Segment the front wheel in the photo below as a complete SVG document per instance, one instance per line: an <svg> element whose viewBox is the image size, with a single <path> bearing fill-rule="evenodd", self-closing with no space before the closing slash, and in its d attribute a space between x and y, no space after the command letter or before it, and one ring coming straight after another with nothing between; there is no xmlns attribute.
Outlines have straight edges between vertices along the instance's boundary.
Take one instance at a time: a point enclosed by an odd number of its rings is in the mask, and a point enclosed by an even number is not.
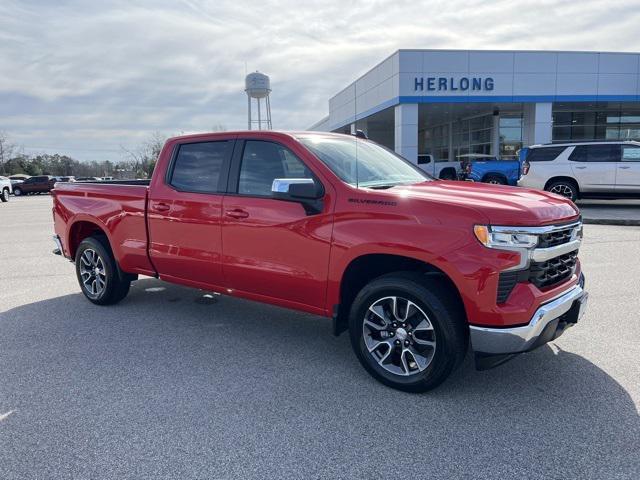
<svg viewBox="0 0 640 480"><path fill-rule="evenodd" d="M75 260L78 281L85 297L93 303L100 305L108 305L117 303L127 296L130 286L130 280L123 278L118 269L113 255L105 237L87 237L81 242L77 250Z"/></svg>
<svg viewBox="0 0 640 480"><path fill-rule="evenodd" d="M547 185L546 190L552 193L555 193L570 199L575 202L578 196L578 189L575 183L569 180L556 180Z"/></svg>
<svg viewBox="0 0 640 480"><path fill-rule="evenodd" d="M9 200L9 196L10 196L8 187L7 189L6 187L5 189L3 189L2 193L0 196L0 200L3 202L8 202Z"/></svg>
<svg viewBox="0 0 640 480"><path fill-rule="evenodd" d="M467 349L467 333L462 306L442 277L408 272L400 272L383 276L366 285L355 299L351 309L349 327L352 346L360 362L373 377L391 387L408 392L424 392L434 388L444 381L462 361Z"/></svg>
<svg viewBox="0 0 640 480"><path fill-rule="evenodd" d="M20 196L24 193L23 192L20 187L15 187L13 191L13 194L16 196Z"/></svg>

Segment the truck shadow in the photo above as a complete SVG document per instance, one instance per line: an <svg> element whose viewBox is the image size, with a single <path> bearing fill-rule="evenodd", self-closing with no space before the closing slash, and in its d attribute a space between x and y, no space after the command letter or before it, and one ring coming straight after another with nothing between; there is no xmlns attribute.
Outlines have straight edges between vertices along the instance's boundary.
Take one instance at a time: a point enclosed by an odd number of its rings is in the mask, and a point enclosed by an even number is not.
<svg viewBox="0 0 640 480"><path fill-rule="evenodd" d="M251 440L234 445L238 451L253 455L269 446L262 454L304 455L343 462L344 474L368 472L364 459L372 453L383 456L390 445L402 446L394 455L398 461L418 461L427 465L439 459L471 458L477 463L472 477L508 475L534 468L542 476L574 476L606 478L637 467L637 449L640 444L640 418L632 397L614 378L585 358L549 345L491 371L475 372L470 358L445 384L427 395L410 395L384 387L369 377L352 354L347 336L332 337L327 319L226 297L213 296L150 279L136 281L128 298L114 307L92 306L78 293L21 306L0 314L0 379L0 412L16 411L0 423L18 440L35 434L47 445L47 432L65 422L81 422L83 428L67 428L91 444L97 431L109 438L135 433L140 441L153 443L151 436L174 431L166 440L166 462L192 448L188 435L215 446L242 433ZM324 445L319 453L307 439L321 431ZM63 457L70 445L49 445ZM114 458L133 454L115 451Z"/></svg>

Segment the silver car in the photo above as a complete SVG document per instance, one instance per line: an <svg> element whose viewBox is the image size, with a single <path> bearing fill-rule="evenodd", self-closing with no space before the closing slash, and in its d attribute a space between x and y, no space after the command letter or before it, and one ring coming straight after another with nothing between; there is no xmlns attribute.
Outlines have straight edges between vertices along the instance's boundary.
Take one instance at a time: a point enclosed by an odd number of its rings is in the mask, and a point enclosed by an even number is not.
<svg viewBox="0 0 640 480"><path fill-rule="evenodd" d="M605 196L610 197L640 197L640 141L593 141L587 142L557 143L531 146L520 156L524 158L523 174L517 185L553 192L575 200L580 198Z"/></svg>

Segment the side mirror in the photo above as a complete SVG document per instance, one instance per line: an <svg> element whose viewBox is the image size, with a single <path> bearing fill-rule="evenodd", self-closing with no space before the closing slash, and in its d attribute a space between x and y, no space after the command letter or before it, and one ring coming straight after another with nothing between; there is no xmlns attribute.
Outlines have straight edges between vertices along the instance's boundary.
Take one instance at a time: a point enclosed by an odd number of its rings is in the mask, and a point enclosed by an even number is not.
<svg viewBox="0 0 640 480"><path fill-rule="evenodd" d="M322 209L322 201L320 200L324 194L323 186L311 178L277 178L273 180L271 192L272 190L273 198L301 203L308 214L319 213Z"/></svg>
<svg viewBox="0 0 640 480"><path fill-rule="evenodd" d="M322 191L313 179L309 178L287 178L283 179L274 179L272 186L272 192L276 198L295 200L315 200L321 198L323 193Z"/></svg>

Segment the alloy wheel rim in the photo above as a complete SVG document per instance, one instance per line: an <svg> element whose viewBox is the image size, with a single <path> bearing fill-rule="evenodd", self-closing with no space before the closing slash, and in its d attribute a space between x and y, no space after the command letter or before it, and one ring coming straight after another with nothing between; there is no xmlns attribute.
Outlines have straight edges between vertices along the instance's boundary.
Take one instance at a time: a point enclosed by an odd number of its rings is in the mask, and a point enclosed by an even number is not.
<svg viewBox="0 0 640 480"><path fill-rule="evenodd" d="M98 253L91 248L84 250L80 258L80 274L82 283L85 289L91 296L96 297L100 296L106 287L106 274L103 261Z"/></svg>
<svg viewBox="0 0 640 480"><path fill-rule="evenodd" d="M570 198L573 196L573 192L571 188L567 185L565 184L560 184L553 186L550 190L550 192L554 193L559 194L568 198Z"/></svg>
<svg viewBox="0 0 640 480"><path fill-rule="evenodd" d="M395 375L408 376L417 374L425 370L431 363L434 357L436 349L436 338L433 326L425 312L412 301L402 297L388 296L379 299L372 303L368 309L363 322L363 339L368 352L378 365L388 372Z"/></svg>

